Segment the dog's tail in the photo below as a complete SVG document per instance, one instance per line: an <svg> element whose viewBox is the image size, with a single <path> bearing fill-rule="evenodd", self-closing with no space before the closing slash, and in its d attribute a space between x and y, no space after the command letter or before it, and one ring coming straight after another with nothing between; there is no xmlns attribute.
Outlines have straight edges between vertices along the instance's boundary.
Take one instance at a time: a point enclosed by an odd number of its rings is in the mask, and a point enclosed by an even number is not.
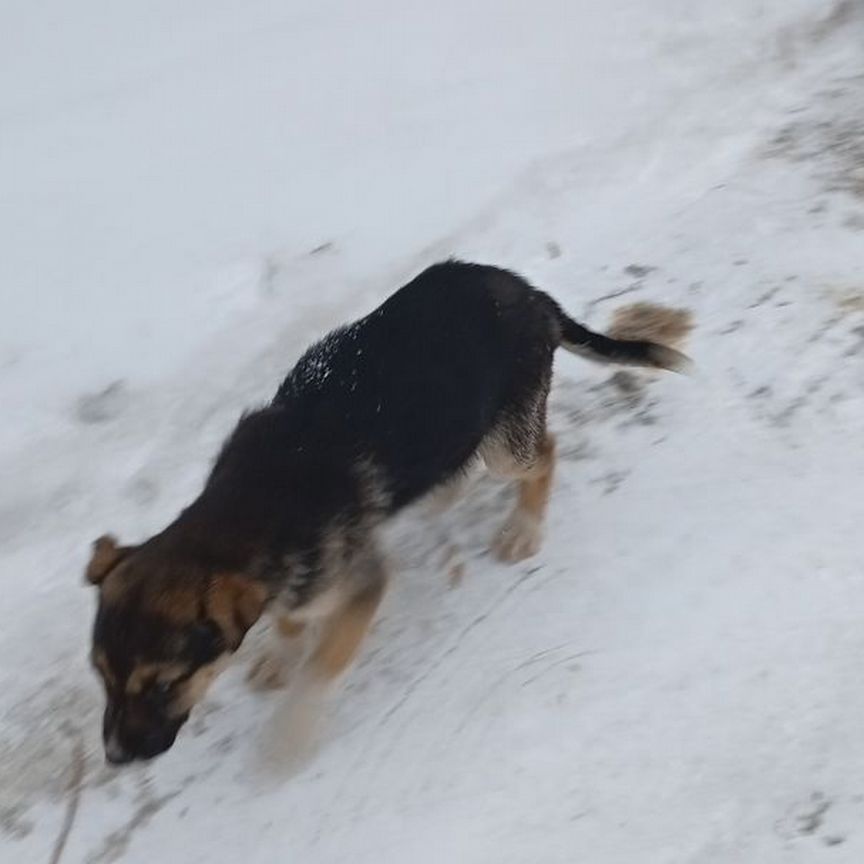
<svg viewBox="0 0 864 864"><path fill-rule="evenodd" d="M690 359L682 353L670 347L647 340L622 340L593 332L569 317L556 303L558 318L562 335L561 346L570 352L597 362L658 368L681 373L687 373L692 365Z"/></svg>

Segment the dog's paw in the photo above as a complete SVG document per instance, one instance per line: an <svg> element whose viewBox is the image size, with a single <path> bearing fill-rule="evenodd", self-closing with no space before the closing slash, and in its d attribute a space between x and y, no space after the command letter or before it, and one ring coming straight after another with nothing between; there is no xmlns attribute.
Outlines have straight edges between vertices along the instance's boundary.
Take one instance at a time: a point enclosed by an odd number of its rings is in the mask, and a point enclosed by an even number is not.
<svg viewBox="0 0 864 864"><path fill-rule="evenodd" d="M309 675L301 669L285 693L278 696L274 710L259 739L258 754L258 765L262 775L277 780L296 775L308 765L317 752L325 728L327 703L330 692L328 684Z"/></svg>
<svg viewBox="0 0 864 864"><path fill-rule="evenodd" d="M501 562L514 563L523 560L536 554L540 550L543 539L543 530L542 523L533 516L517 509L511 515L501 529L493 542L492 551Z"/></svg>
<svg viewBox="0 0 864 864"><path fill-rule="evenodd" d="M260 656L250 667L246 677L247 682L252 689L263 691L282 689L288 685L290 677L290 669L283 656L272 653L265 653Z"/></svg>

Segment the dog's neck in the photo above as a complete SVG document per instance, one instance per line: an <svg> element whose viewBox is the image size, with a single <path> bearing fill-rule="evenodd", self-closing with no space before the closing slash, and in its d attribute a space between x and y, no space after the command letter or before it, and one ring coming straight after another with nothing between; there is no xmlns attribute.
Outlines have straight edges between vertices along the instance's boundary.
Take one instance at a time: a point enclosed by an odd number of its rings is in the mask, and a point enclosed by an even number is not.
<svg viewBox="0 0 864 864"><path fill-rule="evenodd" d="M316 555L324 529L335 520L349 521L364 508L364 484L351 460L327 450L325 460L320 446L297 435L283 411L270 408L245 417L225 445L200 496L163 532L162 542L173 554L208 563L208 568L244 574L254 578L277 579L285 561L303 561L304 568Z"/></svg>

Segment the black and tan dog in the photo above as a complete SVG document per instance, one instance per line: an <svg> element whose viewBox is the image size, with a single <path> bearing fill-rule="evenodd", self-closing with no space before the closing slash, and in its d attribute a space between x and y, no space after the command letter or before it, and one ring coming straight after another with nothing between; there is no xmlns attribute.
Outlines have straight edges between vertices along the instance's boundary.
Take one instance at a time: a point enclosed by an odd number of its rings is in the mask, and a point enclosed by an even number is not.
<svg viewBox="0 0 864 864"><path fill-rule="evenodd" d="M538 551L555 460L555 445L546 428L546 407L554 351L559 347L601 361L680 370L687 358L670 348L646 341L622 341L593 333L568 317L554 300L509 271L450 261L427 269L362 320L333 332L303 355L268 406L243 417L223 447L200 496L163 531L137 546L120 546L108 535L96 541L86 577L100 589L91 656L108 693L103 732L107 758L114 763L150 758L169 748L197 700L266 608L277 616L278 630L287 636L312 619L320 619L320 636L305 669L318 680L331 680L351 663L384 591L387 578L375 530L396 512L435 489L455 481L478 457L496 474L518 481L518 501L494 543L499 557L513 562Z"/></svg>

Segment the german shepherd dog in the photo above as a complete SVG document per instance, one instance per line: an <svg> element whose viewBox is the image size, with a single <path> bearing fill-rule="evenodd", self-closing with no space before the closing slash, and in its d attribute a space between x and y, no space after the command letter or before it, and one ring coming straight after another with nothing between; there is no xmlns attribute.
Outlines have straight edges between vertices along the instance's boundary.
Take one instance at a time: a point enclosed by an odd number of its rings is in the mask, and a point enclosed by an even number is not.
<svg viewBox="0 0 864 864"><path fill-rule="evenodd" d="M154 757L170 748L196 702L265 610L276 616L276 630L287 638L312 620L318 621L317 639L303 672L324 683L334 680L352 661L386 588L387 574L376 536L382 522L431 491L454 482L479 459L496 475L518 481L517 502L493 544L501 560L517 561L538 552L555 460L555 443L545 425L554 351L559 347L597 361L681 370L688 359L673 349L648 341L619 340L593 333L566 315L556 301L512 272L490 266L448 261L428 268L361 320L334 331L304 353L268 406L244 415L224 444L200 495L164 530L137 546L122 546L110 534L96 540L85 576L99 591L91 660L103 681L107 698L103 727L106 757L113 764Z"/></svg>

